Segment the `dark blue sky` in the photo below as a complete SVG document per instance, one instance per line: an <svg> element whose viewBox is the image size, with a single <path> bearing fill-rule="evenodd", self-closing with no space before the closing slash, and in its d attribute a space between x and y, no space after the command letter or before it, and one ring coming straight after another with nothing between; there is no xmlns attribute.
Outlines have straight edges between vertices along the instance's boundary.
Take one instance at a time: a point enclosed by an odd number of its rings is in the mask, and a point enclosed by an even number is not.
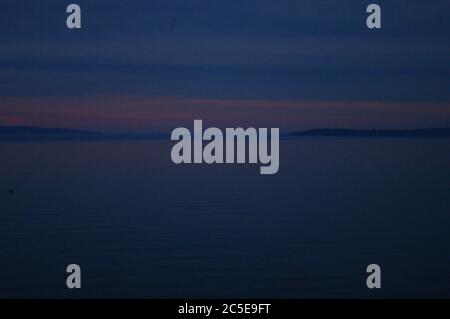
<svg viewBox="0 0 450 319"><path fill-rule="evenodd" d="M226 126L228 114L233 114L233 125L241 115L245 123L268 123L275 116L273 125L304 128L322 126L437 126L450 125L450 2L446 0L428 1L270 1L262 0L240 1L190 1L172 0L150 1L72 1L82 7L82 30L68 30L65 25L67 1L38 1L9 0L1 2L0 25L0 124L22 124L67 126L113 130L162 130L198 116L219 120ZM370 30L365 27L365 6L374 2L382 6L382 30ZM285 118L276 118L276 114L283 111L283 104L288 111ZM175 27L172 32L169 27L175 17ZM161 127L160 121L169 122Z"/></svg>

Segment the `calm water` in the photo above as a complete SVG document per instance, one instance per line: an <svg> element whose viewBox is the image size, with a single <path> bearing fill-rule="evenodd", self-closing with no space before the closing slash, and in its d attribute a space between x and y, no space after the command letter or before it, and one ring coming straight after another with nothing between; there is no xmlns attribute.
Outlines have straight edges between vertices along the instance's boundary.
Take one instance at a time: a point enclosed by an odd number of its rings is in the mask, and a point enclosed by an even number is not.
<svg viewBox="0 0 450 319"><path fill-rule="evenodd" d="M281 141L280 172L272 176L259 175L259 166L248 165L196 166L177 166L170 161L170 142L162 140L108 141L0 142L0 297L344 297L450 297L450 139L410 139L305 138ZM382 290L370 291L365 287L366 265L377 262L382 268ZM82 290L68 290L65 285L67 264L76 263L82 267ZM8 192L10 187L17 189L13 197Z"/></svg>

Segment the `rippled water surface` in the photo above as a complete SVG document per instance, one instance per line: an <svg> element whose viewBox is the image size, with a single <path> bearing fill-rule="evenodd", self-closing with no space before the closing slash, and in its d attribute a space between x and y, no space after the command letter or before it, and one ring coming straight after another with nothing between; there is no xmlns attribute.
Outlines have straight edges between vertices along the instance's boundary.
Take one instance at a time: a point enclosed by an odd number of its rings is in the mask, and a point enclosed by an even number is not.
<svg viewBox="0 0 450 319"><path fill-rule="evenodd" d="M170 158L171 143L163 140L0 142L0 297L333 297L450 297L450 139L328 138L301 138L281 141L280 170L275 176L259 175L259 165L174 165ZM382 290L370 291L365 286L366 266L372 262L382 266ZM73 262L82 267L82 290L66 289L66 266ZM15 189L14 196L9 193L10 187Z"/></svg>

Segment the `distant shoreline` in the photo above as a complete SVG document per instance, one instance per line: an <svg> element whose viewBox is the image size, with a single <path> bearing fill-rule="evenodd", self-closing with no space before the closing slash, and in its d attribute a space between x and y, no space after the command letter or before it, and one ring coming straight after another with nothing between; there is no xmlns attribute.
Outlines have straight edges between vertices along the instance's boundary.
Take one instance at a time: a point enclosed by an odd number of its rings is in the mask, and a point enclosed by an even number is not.
<svg viewBox="0 0 450 319"><path fill-rule="evenodd" d="M102 134L104 133L84 130L71 129L63 128L52 128L42 127L20 126L0 126L0 135L45 135L80 134L90 134L88 135L97 134Z"/></svg>
<svg viewBox="0 0 450 319"><path fill-rule="evenodd" d="M401 130L391 129L379 129L381 130L373 129L368 130L366 129L361 130L349 129L315 129L297 132L293 132L289 134L289 136L298 137L306 136L313 137L425 137L429 138L440 137L450 137L450 128L430 128L426 129L405 129Z"/></svg>
<svg viewBox="0 0 450 319"><path fill-rule="evenodd" d="M103 140L133 140L170 138L170 134L158 134L160 133L153 134L149 133L145 134L131 134L109 133L94 131L60 128L28 127L30 126L0 126L0 141L24 141L55 140L59 141L74 140L84 140L88 141Z"/></svg>
<svg viewBox="0 0 450 319"><path fill-rule="evenodd" d="M55 140L134 140L157 139L170 139L170 133L126 133L122 134L116 133L106 133L94 131L60 128L26 127L28 126L0 126L0 141ZM450 138L450 128L405 129L364 129L360 130L352 129L340 129L326 128L324 129L315 129L293 132L281 135L282 139L288 138L305 137L357 137L362 138L366 137L377 138Z"/></svg>

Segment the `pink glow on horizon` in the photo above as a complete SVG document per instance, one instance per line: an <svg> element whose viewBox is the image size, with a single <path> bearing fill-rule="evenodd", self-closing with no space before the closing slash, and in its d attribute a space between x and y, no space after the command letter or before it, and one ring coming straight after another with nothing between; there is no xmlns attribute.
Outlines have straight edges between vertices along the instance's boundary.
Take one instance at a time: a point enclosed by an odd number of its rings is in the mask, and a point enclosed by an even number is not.
<svg viewBox="0 0 450 319"><path fill-rule="evenodd" d="M266 127L279 127L284 131L329 127L370 128L409 128L450 126L450 105L444 103L350 101L304 101L280 100L211 99L165 97L94 96L96 97L46 98L3 98L0 107L0 125L59 127L95 130L110 132L167 132L178 126L191 126L194 119L203 119L205 125L223 127L247 126Z"/></svg>

